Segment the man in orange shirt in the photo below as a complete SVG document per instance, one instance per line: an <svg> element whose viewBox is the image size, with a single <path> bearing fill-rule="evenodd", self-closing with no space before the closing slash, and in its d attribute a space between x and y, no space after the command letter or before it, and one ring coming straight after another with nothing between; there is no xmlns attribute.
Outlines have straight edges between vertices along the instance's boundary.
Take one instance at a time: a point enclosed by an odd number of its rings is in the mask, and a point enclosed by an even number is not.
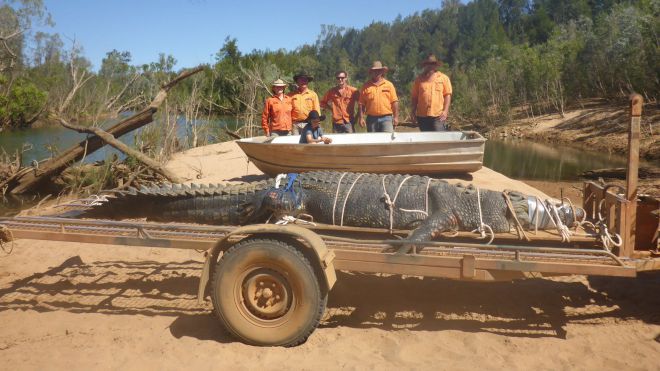
<svg viewBox="0 0 660 371"><path fill-rule="evenodd" d="M262 115L262 127L266 136L284 136L288 135L292 127L292 121L291 117L292 105L291 98L284 94L284 90L287 85L282 79L276 79L272 85L272 90L273 96L266 99Z"/></svg>
<svg viewBox="0 0 660 371"><path fill-rule="evenodd" d="M366 120L367 132L393 132L394 128L398 125L398 99L394 85L383 77L389 69L379 61L375 61L372 66L369 72L370 76L370 80L365 83L361 89L359 94L360 116L360 125L364 127Z"/></svg>
<svg viewBox="0 0 660 371"><path fill-rule="evenodd" d="M308 88L308 83L312 81L314 78L305 72L300 72L292 77L297 85L297 90L289 95L292 101L292 107L291 116L293 123L292 128L294 136L295 135L299 134L300 129L304 128L307 123L306 120L311 110L321 111L318 95L313 91Z"/></svg>
<svg viewBox="0 0 660 371"><path fill-rule="evenodd" d="M347 72L342 70L336 73L337 85L329 90L320 101L320 104L323 109L331 108L332 112L333 132L338 133L353 133L355 121L355 108L359 93L355 87L348 85L348 77Z"/></svg>
<svg viewBox="0 0 660 371"><path fill-rule="evenodd" d="M451 83L448 76L436 70L441 64L434 55L430 54L425 60L421 62L422 72L415 81L412 90L412 100L411 121L419 123L420 131L443 131L447 130L446 122L451 101L452 89Z"/></svg>

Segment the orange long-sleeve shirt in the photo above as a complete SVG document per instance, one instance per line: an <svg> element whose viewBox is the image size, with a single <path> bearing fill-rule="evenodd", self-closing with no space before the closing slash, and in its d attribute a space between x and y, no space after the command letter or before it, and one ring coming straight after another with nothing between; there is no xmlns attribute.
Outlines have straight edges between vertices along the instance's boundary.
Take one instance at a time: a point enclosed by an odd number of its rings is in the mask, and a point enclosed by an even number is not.
<svg viewBox="0 0 660 371"><path fill-rule="evenodd" d="M308 116L310 111L315 110L320 113L320 104L318 96L313 90L307 89L304 93L296 92L289 95L292 101L292 106L291 117L294 122L300 122L305 120Z"/></svg>
<svg viewBox="0 0 660 371"><path fill-rule="evenodd" d="M397 102L398 98L394 85L390 81L383 79L378 83L374 83L371 81L366 82L361 89L359 99L360 105L364 106L367 115L376 116L389 115L393 114L392 103Z"/></svg>
<svg viewBox="0 0 660 371"><path fill-rule="evenodd" d="M330 89L321 100L320 103L322 107L331 107L333 123L351 122L355 112L355 105L358 99L359 95L357 88L346 85L343 90L336 86Z"/></svg>
<svg viewBox="0 0 660 371"><path fill-rule="evenodd" d="M292 126L292 120L291 116L292 106L292 102L290 96L284 95L282 99L276 96L267 98L265 102L262 114L262 127L266 135L268 135L275 130L291 130Z"/></svg>
<svg viewBox="0 0 660 371"><path fill-rule="evenodd" d="M436 117L441 115L444 109L444 97L452 94L452 87L448 76L440 72L435 72L433 76L429 79L425 81L422 77L418 77L415 81L412 90L412 96L413 100L417 100L415 111L416 116L423 117Z"/></svg>

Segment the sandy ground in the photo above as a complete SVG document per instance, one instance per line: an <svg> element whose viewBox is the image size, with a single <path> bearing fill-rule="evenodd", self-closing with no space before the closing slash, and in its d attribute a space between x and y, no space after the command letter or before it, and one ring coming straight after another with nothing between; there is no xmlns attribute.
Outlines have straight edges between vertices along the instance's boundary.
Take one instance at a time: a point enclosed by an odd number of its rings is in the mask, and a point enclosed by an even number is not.
<svg viewBox="0 0 660 371"><path fill-rule="evenodd" d="M187 251L25 240L16 242L12 255L0 257L0 368L9 370L76 369L284 369L305 370L328 369L573 369L660 370L660 274L652 274L633 279L569 277L497 283L481 283L339 272L339 281L329 295L328 310L321 325L302 346L291 348L261 348L244 345L233 340L214 319L209 302L200 306L196 300L197 279L202 265L201 253ZM169 166L180 174L198 182L237 181L259 178L244 158L227 143L193 150L176 156ZM504 184L499 174L485 170L471 179L484 188L496 188ZM507 183L525 191L530 189L519 183Z"/></svg>

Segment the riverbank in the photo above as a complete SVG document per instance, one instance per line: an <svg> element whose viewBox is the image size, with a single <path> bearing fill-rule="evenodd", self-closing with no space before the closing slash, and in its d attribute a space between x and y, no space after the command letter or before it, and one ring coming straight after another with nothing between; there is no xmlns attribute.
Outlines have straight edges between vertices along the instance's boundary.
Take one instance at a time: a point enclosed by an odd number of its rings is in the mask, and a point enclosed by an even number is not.
<svg viewBox="0 0 660 371"><path fill-rule="evenodd" d="M590 100L578 104L572 109L566 110L563 116L559 114L550 114L531 117L518 117L509 124L492 129L487 135L492 138L503 137L519 137L535 141L568 145L588 150L627 155L628 151L628 131L630 123L630 108L626 105L616 105L600 100ZM652 162L660 159L660 129L658 125L660 118L660 111L657 104L644 104L641 120L640 151L640 158Z"/></svg>

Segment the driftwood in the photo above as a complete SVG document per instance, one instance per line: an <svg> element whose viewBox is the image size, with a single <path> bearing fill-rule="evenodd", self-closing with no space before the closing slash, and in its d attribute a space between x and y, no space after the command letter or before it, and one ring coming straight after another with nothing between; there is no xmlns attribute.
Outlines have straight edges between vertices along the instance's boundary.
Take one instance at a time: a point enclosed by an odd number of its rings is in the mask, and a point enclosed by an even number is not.
<svg viewBox="0 0 660 371"><path fill-rule="evenodd" d="M229 136L234 139L240 140L238 139L243 139L243 137L239 134L226 128L224 128L224 132Z"/></svg>
<svg viewBox="0 0 660 371"><path fill-rule="evenodd" d="M615 179L625 179L627 168L607 168L603 169L598 169L586 171L578 175L583 178L592 179L604 178ZM660 169L648 167L640 167L638 170L638 177L642 179L647 179L656 178L660 177Z"/></svg>
<svg viewBox="0 0 660 371"><path fill-rule="evenodd" d="M166 178L171 182L176 183L180 183L185 181L162 166L162 164L139 151L132 149L109 133L97 127L85 127L68 123L68 122L61 118L58 119L61 125L72 130L82 133L93 134L101 138L106 143L126 154L132 156L142 163L149 167Z"/></svg>
<svg viewBox="0 0 660 371"><path fill-rule="evenodd" d="M188 71L183 72L167 84L163 85L149 106L126 119L119 122L106 131L94 132L95 129L84 129L99 134L106 134L111 137L103 135L104 139L99 135L93 135L68 149L59 156L48 160L36 167L22 169L0 186L7 187L8 192L15 194L21 194L36 188L40 183L59 173L71 163L79 160L84 156L96 151L107 143L105 139L115 139L131 131L141 127L153 121L153 117L161 104L165 99L169 90L180 81L202 70L202 66Z"/></svg>

